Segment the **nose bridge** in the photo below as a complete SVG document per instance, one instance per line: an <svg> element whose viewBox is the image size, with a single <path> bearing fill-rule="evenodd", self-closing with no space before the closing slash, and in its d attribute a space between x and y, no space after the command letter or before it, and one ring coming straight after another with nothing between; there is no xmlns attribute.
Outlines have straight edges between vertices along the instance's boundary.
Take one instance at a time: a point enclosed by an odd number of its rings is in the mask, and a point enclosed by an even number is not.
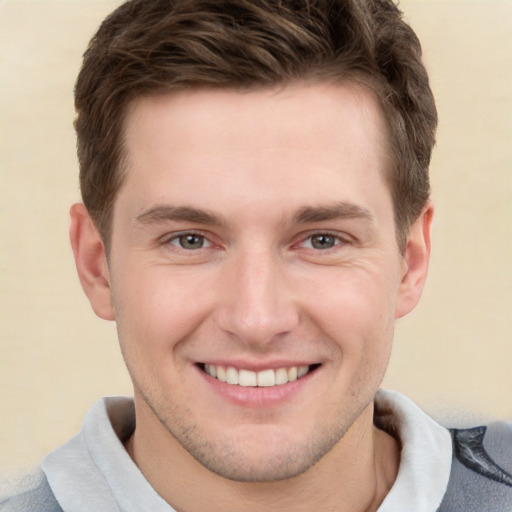
<svg viewBox="0 0 512 512"><path fill-rule="evenodd" d="M267 344L278 336L290 331L294 328L298 321L298 312L294 303L291 291L287 285L283 273L283 261L270 249L252 247L240 252L230 266L229 275L224 302L221 313L221 327L248 344Z"/></svg>

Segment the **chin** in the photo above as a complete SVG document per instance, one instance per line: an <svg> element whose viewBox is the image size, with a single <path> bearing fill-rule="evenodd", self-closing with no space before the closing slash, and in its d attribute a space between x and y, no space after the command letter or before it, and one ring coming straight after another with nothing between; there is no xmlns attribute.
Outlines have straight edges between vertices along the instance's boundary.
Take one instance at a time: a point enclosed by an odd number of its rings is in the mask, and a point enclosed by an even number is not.
<svg viewBox="0 0 512 512"><path fill-rule="evenodd" d="M258 482L262 483L269 482L280 481L296 477L304 473L309 469L322 457L322 453L312 457L312 454L306 454L302 453L300 457L296 457L293 452L277 454L270 454L266 452L265 446L261 446L259 452L265 452L263 459L261 456L254 457L233 453L228 456L212 457L211 454L206 456L197 454L192 455L206 468L217 475L230 480L240 482ZM294 450L296 454L300 450Z"/></svg>
<svg viewBox="0 0 512 512"><path fill-rule="evenodd" d="M197 432L189 430L185 436L175 437L194 459L214 474L233 481L244 482L272 482L294 478L306 472L334 447L348 429L326 430L316 429L314 433L302 432L295 436L281 426L261 425L257 428L249 427L249 432L244 432L243 428L234 435L229 435L215 441L207 441Z"/></svg>

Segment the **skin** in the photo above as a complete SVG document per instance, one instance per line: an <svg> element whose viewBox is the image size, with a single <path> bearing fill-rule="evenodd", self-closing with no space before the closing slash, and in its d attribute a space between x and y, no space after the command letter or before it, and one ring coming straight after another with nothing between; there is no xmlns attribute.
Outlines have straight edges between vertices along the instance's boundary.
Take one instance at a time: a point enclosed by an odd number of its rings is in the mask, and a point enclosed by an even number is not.
<svg viewBox="0 0 512 512"><path fill-rule="evenodd" d="M384 178L388 164L386 130L378 101L367 91L355 86L314 83L247 92L199 90L139 99L130 106L125 124L126 177L114 204L111 252L107 260L102 241L82 204L72 206L71 238L80 279L95 312L102 318L116 321L121 348L134 385L137 426L126 448L156 491L178 510L314 510L322 495L322 510L353 511L376 510L395 480L400 456L397 441L373 426L373 401L389 360L395 319L408 313L418 302L428 267L432 207L429 203L410 230L404 255L398 251L390 190ZM302 380L278 388L237 388L236 396L201 370L201 363L230 365L255 370L302 364L319 365ZM194 235L192 248L182 235Z"/></svg>

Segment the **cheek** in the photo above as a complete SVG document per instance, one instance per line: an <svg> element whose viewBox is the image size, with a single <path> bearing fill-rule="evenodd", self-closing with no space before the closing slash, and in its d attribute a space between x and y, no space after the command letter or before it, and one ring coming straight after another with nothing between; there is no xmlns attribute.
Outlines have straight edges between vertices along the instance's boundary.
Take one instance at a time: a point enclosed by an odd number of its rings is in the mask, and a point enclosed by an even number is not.
<svg viewBox="0 0 512 512"><path fill-rule="evenodd" d="M397 285L393 279L389 279L390 275L382 272L356 271L339 271L321 290L313 287L308 295L308 305L306 309L311 321L321 329L333 343L333 349L339 352L345 367L358 368L364 366L385 368L390 354L394 329L394 315Z"/></svg>
<svg viewBox="0 0 512 512"><path fill-rule="evenodd" d="M396 273L393 268L385 269L367 268L342 268L330 273L327 279L314 278L304 282L303 296L307 297L308 305L306 309L314 314L321 322L334 327L338 326L350 330L368 330L388 328L393 321L399 280L394 277Z"/></svg>
<svg viewBox="0 0 512 512"><path fill-rule="evenodd" d="M115 313L120 342L125 349L136 352L137 357L152 357L157 359L174 348L200 324L209 309L205 299L203 282L199 279L191 279L186 275L175 275L171 280L169 269L163 266L144 269L131 273L127 272L123 275L113 276L112 288Z"/></svg>

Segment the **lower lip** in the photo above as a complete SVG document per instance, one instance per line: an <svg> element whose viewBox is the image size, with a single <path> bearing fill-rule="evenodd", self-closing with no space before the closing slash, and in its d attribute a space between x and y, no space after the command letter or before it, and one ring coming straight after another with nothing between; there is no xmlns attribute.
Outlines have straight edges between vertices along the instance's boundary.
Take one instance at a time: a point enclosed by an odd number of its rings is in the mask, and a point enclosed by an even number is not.
<svg viewBox="0 0 512 512"><path fill-rule="evenodd" d="M205 381L216 393L229 402L238 406L253 408L268 408L280 405L290 400L300 392L308 383L318 370L317 369L294 381L289 383L275 386L263 387L248 387L236 385L232 385L222 382L206 373L199 368L197 370Z"/></svg>

